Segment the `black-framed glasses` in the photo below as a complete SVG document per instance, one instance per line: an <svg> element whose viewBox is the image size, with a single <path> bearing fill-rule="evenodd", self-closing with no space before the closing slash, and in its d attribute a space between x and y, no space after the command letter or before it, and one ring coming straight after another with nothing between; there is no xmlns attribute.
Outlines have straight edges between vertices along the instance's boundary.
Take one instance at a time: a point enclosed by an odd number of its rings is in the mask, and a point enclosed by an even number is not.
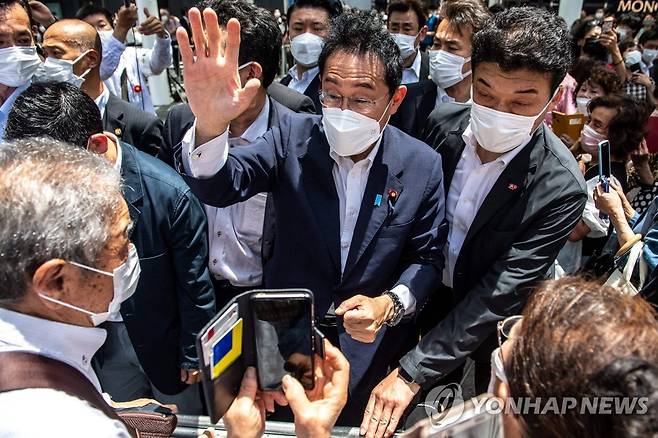
<svg viewBox="0 0 658 438"><path fill-rule="evenodd" d="M333 92L320 91L319 96L321 104L329 108L341 108L344 100L346 100L348 109L359 113L372 111L378 102L390 96L386 95L376 99L370 99L355 97L355 98L343 96Z"/></svg>
<svg viewBox="0 0 658 438"><path fill-rule="evenodd" d="M523 319L523 315L513 315L497 323L497 334L499 347L502 347L502 345L505 340L510 339L511 332L514 326Z"/></svg>

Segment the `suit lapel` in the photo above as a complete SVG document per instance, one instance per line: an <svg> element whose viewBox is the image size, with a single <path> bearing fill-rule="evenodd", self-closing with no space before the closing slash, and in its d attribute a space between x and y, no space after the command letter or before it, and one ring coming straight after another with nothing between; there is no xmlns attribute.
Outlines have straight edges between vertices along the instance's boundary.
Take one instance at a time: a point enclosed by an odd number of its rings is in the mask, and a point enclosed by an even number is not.
<svg viewBox="0 0 658 438"><path fill-rule="evenodd" d="M334 163L329 154L329 147L324 136L316 126L312 132L309 142L307 152L300 160L303 170L302 176L307 198L312 209L320 231L323 233L330 257L339 273L340 271L340 231L339 202L332 171Z"/></svg>
<svg viewBox="0 0 658 438"><path fill-rule="evenodd" d="M292 77L290 74L286 74L281 80L280 83L285 86L288 86L292 79Z"/></svg>
<svg viewBox="0 0 658 438"><path fill-rule="evenodd" d="M521 196L534 175L537 165L537 155L541 146L539 143L543 143L543 127L539 127L533 138L508 165L494 184L478 211L470 227L462 247L465 248L483 226L501 209L508 208L508 204L512 198Z"/></svg>
<svg viewBox="0 0 658 438"><path fill-rule="evenodd" d="M379 150L372 164L360 208L359 214L352 238L343 276L345 279L361 258L374 237L382 226L389 215L389 193L392 189L398 193L398 200L404 188L398 177L401 171L401 161L394 148L402 146L390 144L388 130L385 129ZM380 205L375 205L375 199L377 195L383 195Z"/></svg>
<svg viewBox="0 0 658 438"><path fill-rule="evenodd" d="M457 165L465 147L464 141L462 137L462 133L456 130L448 132L448 133L443 141L440 142L436 149L440 154L443 161L442 165L444 176L444 185L446 196L449 190Z"/></svg>
<svg viewBox="0 0 658 438"><path fill-rule="evenodd" d="M114 104L116 97L110 94L105 110L103 120L103 126L105 131L110 132L116 136L121 140L125 131L124 113Z"/></svg>

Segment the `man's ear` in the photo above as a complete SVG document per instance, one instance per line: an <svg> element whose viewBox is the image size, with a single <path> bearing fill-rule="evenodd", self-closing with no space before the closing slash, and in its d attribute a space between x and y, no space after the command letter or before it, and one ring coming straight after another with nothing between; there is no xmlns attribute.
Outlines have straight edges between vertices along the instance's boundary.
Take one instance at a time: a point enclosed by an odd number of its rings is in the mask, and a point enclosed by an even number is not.
<svg viewBox="0 0 658 438"><path fill-rule="evenodd" d="M562 99L564 92L564 86L560 85L557 90L548 107L548 112L552 111L555 107Z"/></svg>
<svg viewBox="0 0 658 438"><path fill-rule="evenodd" d="M399 107L403 101L407 93L407 87L401 84L395 92L391 100L390 111L391 116L396 113Z"/></svg>
<svg viewBox="0 0 658 438"><path fill-rule="evenodd" d="M248 78L247 80L254 78L258 79L262 81L263 69L261 65L257 62L252 62L248 68Z"/></svg>
<svg viewBox="0 0 658 438"><path fill-rule="evenodd" d="M63 259L51 259L39 266L36 270L32 278L32 290L36 293L40 293L55 299L60 299L64 290L64 278L63 269L66 263ZM42 300L44 305L48 307L56 307L58 305L47 300Z"/></svg>
<svg viewBox="0 0 658 438"><path fill-rule="evenodd" d="M418 36L418 44L420 44L425 38L427 34L428 30L427 24L421 28L421 29Z"/></svg>
<svg viewBox="0 0 658 438"><path fill-rule="evenodd" d="M97 154L102 155L106 153L108 149L108 140L107 136L101 133L96 133L98 134L94 134L89 138L87 148L89 151Z"/></svg>
<svg viewBox="0 0 658 438"><path fill-rule="evenodd" d="M101 65L102 56L95 50L93 49L86 54L87 64L86 68L93 69Z"/></svg>

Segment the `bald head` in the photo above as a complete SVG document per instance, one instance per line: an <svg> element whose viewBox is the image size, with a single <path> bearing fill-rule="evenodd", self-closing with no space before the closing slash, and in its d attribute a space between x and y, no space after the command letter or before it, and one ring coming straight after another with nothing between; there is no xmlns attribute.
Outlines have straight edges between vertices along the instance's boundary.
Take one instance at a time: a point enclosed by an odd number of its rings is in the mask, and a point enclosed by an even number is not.
<svg viewBox="0 0 658 438"><path fill-rule="evenodd" d="M47 46L54 45L64 45L76 49L81 53L90 50L95 50L102 55L102 47L100 38L95 28L82 20L74 19L65 19L55 23L48 28L44 35L44 49L47 50Z"/></svg>

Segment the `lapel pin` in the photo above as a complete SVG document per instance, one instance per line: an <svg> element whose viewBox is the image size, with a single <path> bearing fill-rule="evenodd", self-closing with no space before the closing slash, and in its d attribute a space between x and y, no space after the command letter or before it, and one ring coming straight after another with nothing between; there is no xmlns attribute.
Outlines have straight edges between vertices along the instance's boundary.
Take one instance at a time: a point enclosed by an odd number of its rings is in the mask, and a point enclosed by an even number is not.
<svg viewBox="0 0 658 438"><path fill-rule="evenodd" d="M382 196L381 194L377 194L375 198L374 205L375 206L380 206L382 201Z"/></svg>
<svg viewBox="0 0 658 438"><path fill-rule="evenodd" d="M398 192L394 189L390 188L392 189L388 189L388 205L389 207L387 217L391 217L393 215L395 207L398 197Z"/></svg>
<svg viewBox="0 0 658 438"><path fill-rule="evenodd" d="M139 84L137 84L133 86L133 92L136 93L141 93L142 89L141 85Z"/></svg>
<svg viewBox="0 0 658 438"><path fill-rule="evenodd" d="M117 137L120 137L122 135L122 131L121 128L115 128L114 132Z"/></svg>
<svg viewBox="0 0 658 438"><path fill-rule="evenodd" d="M517 185L513 183L509 183L508 185L508 189L512 191L514 191L518 189L518 185Z"/></svg>

